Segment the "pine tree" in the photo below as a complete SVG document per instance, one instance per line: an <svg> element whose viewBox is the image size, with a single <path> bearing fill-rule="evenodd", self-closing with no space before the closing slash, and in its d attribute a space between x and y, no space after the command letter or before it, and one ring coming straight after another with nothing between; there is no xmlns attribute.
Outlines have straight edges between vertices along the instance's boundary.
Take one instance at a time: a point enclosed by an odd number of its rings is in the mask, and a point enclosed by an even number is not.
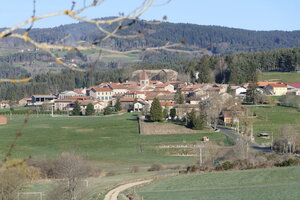
<svg viewBox="0 0 300 200"><path fill-rule="evenodd" d="M112 109L110 107L106 107L105 109L104 107L104 112L103 113L104 115L108 115L112 114Z"/></svg>
<svg viewBox="0 0 300 200"><path fill-rule="evenodd" d="M197 115L195 110L193 108L192 110L189 114L188 112L187 121L188 119L187 127L195 130L201 130L204 128L205 120L204 122L204 117L202 115L198 116Z"/></svg>
<svg viewBox="0 0 300 200"><path fill-rule="evenodd" d="M72 110L72 115L80 115L81 109L78 101L76 101L74 107L73 112Z"/></svg>
<svg viewBox="0 0 300 200"><path fill-rule="evenodd" d="M173 120L176 116L176 110L177 109L174 108L170 109L170 115Z"/></svg>
<svg viewBox="0 0 300 200"><path fill-rule="evenodd" d="M86 115L94 115L95 114L95 110L93 104L91 103L90 102L87 106L86 111Z"/></svg>
<svg viewBox="0 0 300 200"><path fill-rule="evenodd" d="M162 107L161 106L158 98L154 98L152 103L151 105L150 112L150 116L152 121L162 121L163 115L162 111Z"/></svg>
<svg viewBox="0 0 300 200"><path fill-rule="evenodd" d="M115 109L117 112L122 110L121 103L119 98L118 97L115 105Z"/></svg>
<svg viewBox="0 0 300 200"><path fill-rule="evenodd" d="M167 106L163 109L163 117L164 119L168 119L169 115L169 110Z"/></svg>
<svg viewBox="0 0 300 200"><path fill-rule="evenodd" d="M184 97L180 89L178 89L175 94L174 99L176 104L183 104L184 102Z"/></svg>

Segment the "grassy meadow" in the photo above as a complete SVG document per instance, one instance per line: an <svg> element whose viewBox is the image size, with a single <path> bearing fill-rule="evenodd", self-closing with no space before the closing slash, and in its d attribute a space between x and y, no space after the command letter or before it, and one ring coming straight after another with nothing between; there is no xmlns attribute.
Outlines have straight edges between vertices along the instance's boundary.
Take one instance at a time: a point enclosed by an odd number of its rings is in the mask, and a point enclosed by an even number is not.
<svg viewBox="0 0 300 200"><path fill-rule="evenodd" d="M162 135L139 135L136 117L134 114L126 113L122 115L94 117L56 117L42 116L38 118L31 118L22 130L23 122L23 118L21 117L9 121L9 124L0 126L0 156L3 157L12 141L16 132L22 131L23 134L18 140L16 146L13 151L13 157L22 158L29 156L45 158L54 157L59 155L63 152L70 151L75 151L95 162L99 164L102 168L120 172L124 170L128 171L133 165L148 167L154 163L161 163L167 165L172 165L187 164L195 162L195 158L174 156L174 149L159 149L154 147L161 145L194 144L205 135L209 135L210 139L226 145L232 141L220 133L202 133L184 134Z"/></svg>
<svg viewBox="0 0 300 200"><path fill-rule="evenodd" d="M285 83L291 82L300 82L300 73L292 72L262 72L260 76L259 77L259 81L264 81L268 80L277 79L283 82L287 82Z"/></svg>
<svg viewBox="0 0 300 200"><path fill-rule="evenodd" d="M300 167L290 167L286 168L278 168L253 170L235 171L219 172L203 173L184 175L180 175L162 180L143 187L138 189L138 195L144 199L151 200L161 199L168 200L190 200L194 199L201 200L214 200L218 199L227 200L259 200L257 199L266 200L298 200L300 196Z"/></svg>
<svg viewBox="0 0 300 200"><path fill-rule="evenodd" d="M249 106L248 108L254 113L258 116L256 118L254 121L254 132L255 140L259 143L271 142L271 138L269 139L264 139L257 137L261 133L269 133L270 135L273 133L275 139L279 137L281 127L285 124L290 124L295 125L296 123L300 123L300 113L297 109L289 107L279 106Z"/></svg>

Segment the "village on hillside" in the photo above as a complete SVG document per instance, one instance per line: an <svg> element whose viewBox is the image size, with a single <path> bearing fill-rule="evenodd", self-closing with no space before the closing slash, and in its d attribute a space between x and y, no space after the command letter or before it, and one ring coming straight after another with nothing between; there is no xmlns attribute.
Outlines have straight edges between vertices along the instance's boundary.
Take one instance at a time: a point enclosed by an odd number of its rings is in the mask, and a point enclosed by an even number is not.
<svg viewBox="0 0 300 200"><path fill-rule="evenodd" d="M88 104L92 104L96 114L103 112L105 108L109 107L113 109L117 101L120 102L122 110L130 112L141 112L145 114L149 113L154 98L159 99L160 105L168 110L176 109L176 118L181 119L185 118L188 112L194 109L199 110L199 104L209 99L218 98L220 104L224 104L228 99L233 98L245 102L247 95L255 83L255 91L258 95L257 102L263 104L268 103L270 96L295 95L300 96L300 83L285 83L275 80L253 83L247 83L241 86L230 85L226 84L193 83L178 81L177 77L178 73L172 70L138 70L132 73L136 81L127 81L122 83L116 82L103 83L87 88L75 89L71 91L64 91L57 94L35 94L30 97L21 99L18 106L33 107L42 108L52 112L59 111L64 112L69 115L72 114L75 104L79 102L81 115L86 115L86 109ZM225 123L230 123L238 119L233 119L233 114L230 106L225 106L219 113ZM2 100L0 103L0 109L12 107L9 101ZM243 105L238 110L243 111ZM181 95L183 99L178 99Z"/></svg>

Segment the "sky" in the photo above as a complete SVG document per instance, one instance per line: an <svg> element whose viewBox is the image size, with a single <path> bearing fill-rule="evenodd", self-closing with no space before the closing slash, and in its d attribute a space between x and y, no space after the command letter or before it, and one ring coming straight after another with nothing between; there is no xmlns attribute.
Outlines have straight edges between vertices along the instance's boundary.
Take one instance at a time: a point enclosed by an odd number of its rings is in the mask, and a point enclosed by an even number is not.
<svg viewBox="0 0 300 200"><path fill-rule="evenodd" d="M172 0L167 4L163 4L169 0L156 0L153 6L146 11L140 18L148 20L161 20L166 14L169 22L180 23L189 23L203 25L213 25L254 30L283 30L285 31L300 30L300 0ZM0 0L0 27L9 27L17 24L31 17L33 12L33 0ZM118 16L120 12L124 13L128 13L141 4L144 0L105 0L99 7L90 9L80 15L89 18L97 18L111 16ZM83 5L84 0L36 0L36 16L53 12L71 9L72 1L76 1L76 9ZM62 17L54 17L36 22L34 26L36 28L55 27L63 24L76 23L66 15ZM87 3L92 0L86 0Z"/></svg>

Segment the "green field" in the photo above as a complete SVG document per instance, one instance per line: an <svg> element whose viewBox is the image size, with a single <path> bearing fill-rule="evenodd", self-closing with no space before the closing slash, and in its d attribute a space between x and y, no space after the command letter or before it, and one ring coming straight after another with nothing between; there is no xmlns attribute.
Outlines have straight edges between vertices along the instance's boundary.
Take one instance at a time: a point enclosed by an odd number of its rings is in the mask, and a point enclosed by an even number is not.
<svg viewBox="0 0 300 200"><path fill-rule="evenodd" d="M278 79L282 81L283 82L300 82L300 73L292 72L262 72L260 76L259 77L259 81L265 81L273 79Z"/></svg>
<svg viewBox="0 0 300 200"><path fill-rule="evenodd" d="M265 133L273 134L275 139L279 137L280 129L284 124L290 124L294 125L298 122L299 124L300 117L300 113L297 109L288 107L278 106L249 106L250 110L257 115L257 117L254 122L254 135L257 143L271 142L271 138L269 139L262 139L258 137L259 134L264 132Z"/></svg>
<svg viewBox="0 0 300 200"><path fill-rule="evenodd" d="M231 141L221 133L203 133L187 134L165 135L138 135L136 115L127 113L122 115L107 117L53 117L43 116L39 118L31 118L22 132L24 133L19 139L13 153L13 157L23 158L29 155L36 157L54 157L66 151L75 151L98 163L102 168L120 172L126 170L127 173L133 165L148 167L152 164L158 162L166 165L181 164L187 164L195 162L195 158L191 157L181 157L172 155L174 151L163 149L165 150L154 148L159 145L180 144L194 144L205 135L209 135L211 139L228 145ZM0 156L3 157L15 135L21 128L24 120L20 118L15 120L10 121L8 125L0 125Z"/></svg>
<svg viewBox="0 0 300 200"><path fill-rule="evenodd" d="M185 175L181 175L174 177L165 179L143 187L138 190L139 196L149 200L155 200L159 199L166 200L190 200L194 199L201 200L279 200L300 200L300 167L290 167L288 168L281 168L265 169L238 171L218 172L195 174Z"/></svg>

